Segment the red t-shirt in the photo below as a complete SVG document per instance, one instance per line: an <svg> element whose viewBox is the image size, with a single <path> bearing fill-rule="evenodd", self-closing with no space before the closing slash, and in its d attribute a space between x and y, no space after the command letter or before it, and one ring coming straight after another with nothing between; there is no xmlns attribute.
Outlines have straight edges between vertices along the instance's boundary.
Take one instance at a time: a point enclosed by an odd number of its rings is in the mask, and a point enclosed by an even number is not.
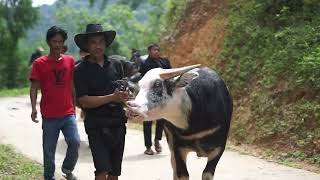
<svg viewBox="0 0 320 180"><path fill-rule="evenodd" d="M31 72L29 77L30 81L36 80L40 82L40 87L42 95L40 105L40 110L43 117L48 118L57 118L67 116L65 115L75 114L75 108L73 100L73 87L72 87L74 68L74 57L66 55L61 55L61 58L57 61L53 59L48 56L43 56L37 59L33 62Z"/></svg>

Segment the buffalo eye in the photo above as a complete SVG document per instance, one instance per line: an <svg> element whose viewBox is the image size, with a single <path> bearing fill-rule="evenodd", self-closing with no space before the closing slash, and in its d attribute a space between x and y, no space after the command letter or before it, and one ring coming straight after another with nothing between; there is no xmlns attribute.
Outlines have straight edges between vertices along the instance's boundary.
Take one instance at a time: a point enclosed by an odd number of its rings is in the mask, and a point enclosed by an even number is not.
<svg viewBox="0 0 320 180"><path fill-rule="evenodd" d="M155 95L156 94L158 96L162 96L163 86L162 82L163 83L161 80L156 80L153 85L153 90Z"/></svg>
<svg viewBox="0 0 320 180"><path fill-rule="evenodd" d="M162 88L162 81L160 80L156 80L153 85L153 88L158 89L158 88Z"/></svg>

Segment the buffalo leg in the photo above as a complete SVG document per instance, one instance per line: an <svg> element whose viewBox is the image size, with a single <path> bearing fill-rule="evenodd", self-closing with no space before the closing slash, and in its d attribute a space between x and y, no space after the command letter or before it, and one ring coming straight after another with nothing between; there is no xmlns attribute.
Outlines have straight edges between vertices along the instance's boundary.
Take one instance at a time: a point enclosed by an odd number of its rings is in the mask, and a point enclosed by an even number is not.
<svg viewBox="0 0 320 180"><path fill-rule="evenodd" d="M173 135L168 128L169 127L164 126L164 130L168 144L171 154L171 163L173 171L173 180L188 180L189 178L189 177L186 166L186 159L187 151L180 151L177 147L174 141Z"/></svg>
<svg viewBox="0 0 320 180"><path fill-rule="evenodd" d="M176 171L175 169L176 175L178 180L189 180L189 176L186 165L186 157L187 153L182 153L185 152L181 149L177 147L174 147L174 152L173 150L174 156L174 158L176 166Z"/></svg>
<svg viewBox="0 0 320 180"><path fill-rule="evenodd" d="M213 180L216 167L221 156L223 151L222 152L220 147L217 147L212 151L208 157L207 165L206 166L203 172L202 176L202 180Z"/></svg>
<svg viewBox="0 0 320 180"><path fill-rule="evenodd" d="M172 151L171 154L171 162L173 173L173 180L177 180L176 164L175 159Z"/></svg>

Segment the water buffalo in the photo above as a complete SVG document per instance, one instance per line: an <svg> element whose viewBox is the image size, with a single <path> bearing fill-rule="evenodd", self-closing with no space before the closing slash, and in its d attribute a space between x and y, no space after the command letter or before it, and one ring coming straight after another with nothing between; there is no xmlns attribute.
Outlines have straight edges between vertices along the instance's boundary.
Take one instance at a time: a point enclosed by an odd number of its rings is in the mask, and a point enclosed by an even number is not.
<svg viewBox="0 0 320 180"><path fill-rule="evenodd" d="M187 154L192 151L196 152L198 157L207 157L207 163L202 175L202 180L212 180L218 162L224 151L228 135L233 107L232 99L227 87L221 77L214 71L206 67L200 68L200 64L186 67L174 69L164 69L158 68L150 70L138 83L140 90L134 100L128 102L128 109L127 114L130 119L153 120L164 118L166 120L165 125L165 132L171 153L171 162L174 174L173 180L189 179L186 163Z"/></svg>

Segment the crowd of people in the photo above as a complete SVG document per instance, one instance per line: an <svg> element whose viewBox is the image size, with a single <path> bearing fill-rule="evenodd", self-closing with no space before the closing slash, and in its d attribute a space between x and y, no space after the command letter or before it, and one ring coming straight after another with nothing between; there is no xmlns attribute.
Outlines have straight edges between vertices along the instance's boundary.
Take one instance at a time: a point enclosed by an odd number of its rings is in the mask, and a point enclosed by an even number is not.
<svg viewBox="0 0 320 180"><path fill-rule="evenodd" d="M94 175L96 180L116 180L121 174L121 168L125 143L127 117L123 108L123 104L128 100L129 94L126 90L122 90L117 87L114 82L123 79L127 75L135 74L136 81L142 77L151 69L160 67L166 69L171 68L170 61L160 56L160 45L153 43L147 47L148 53L147 59L142 60L139 49L132 49L132 56L130 61L120 61L113 58L109 58L106 54L106 50L112 43L116 36L116 32L111 30L106 31L100 24L88 24L84 32L74 36L74 40L79 49L80 58L77 62L74 57L66 54L68 48L64 44L68 37L67 32L60 27L54 26L47 30L46 40L49 50L48 55L43 55L44 49L40 46L32 55L30 59L31 70L29 79L30 81L31 118L33 122L38 123L36 103L39 89L42 95L41 97L40 110L42 118L43 142L44 180L50 180L55 179L54 175L55 169L55 152L60 131L62 131L68 146L64 161L61 169L67 180L73 180L77 179L73 172L78 159L80 142L76 118L76 105L82 109L80 117L84 119L84 126L87 135L95 169ZM162 149L160 142L162 137L163 125L163 119L156 121L156 131L153 144L152 141L152 121L143 122L144 144L146 148L144 154L151 155L155 153L152 148L152 144L157 153L161 153ZM129 66L133 68L124 68ZM134 72L125 72L130 70Z"/></svg>

